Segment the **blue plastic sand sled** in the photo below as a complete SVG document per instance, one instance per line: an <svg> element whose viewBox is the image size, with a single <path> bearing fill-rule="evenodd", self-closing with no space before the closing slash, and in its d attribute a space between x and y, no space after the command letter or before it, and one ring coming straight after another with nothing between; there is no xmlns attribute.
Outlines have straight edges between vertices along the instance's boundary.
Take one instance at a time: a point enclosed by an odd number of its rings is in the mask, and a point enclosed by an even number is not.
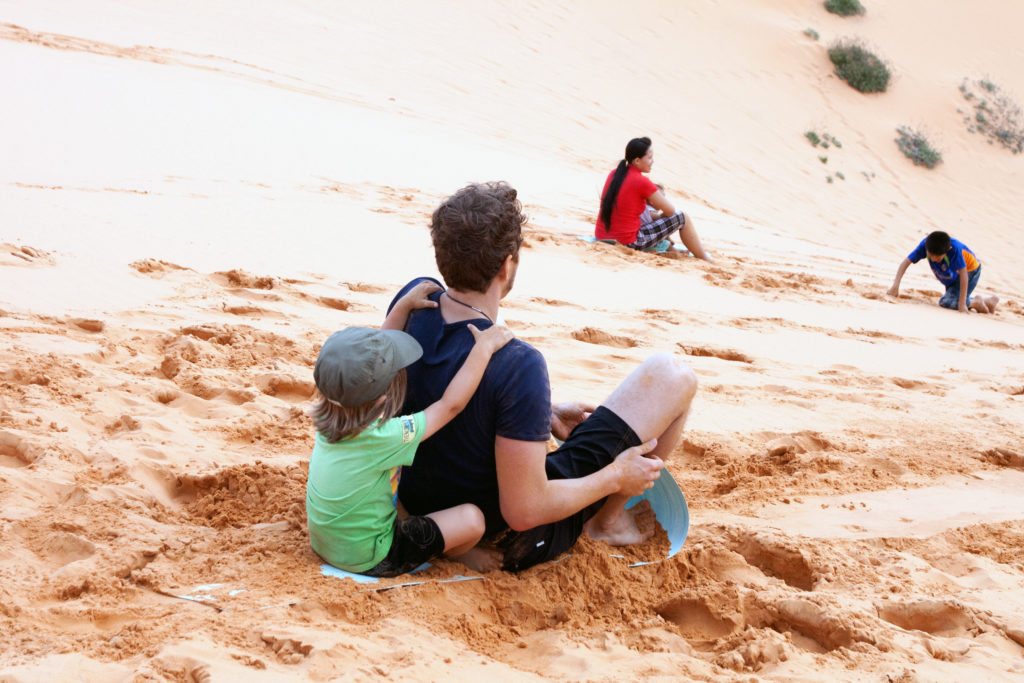
<svg viewBox="0 0 1024 683"><path fill-rule="evenodd" d="M682 547L688 533L689 521L688 508L685 498L676 482L667 469L663 469L653 488L646 491L644 495L631 498L626 504L626 508L630 509L642 500L648 500L653 511L659 523L666 531L670 542L669 558L677 554Z"/></svg>

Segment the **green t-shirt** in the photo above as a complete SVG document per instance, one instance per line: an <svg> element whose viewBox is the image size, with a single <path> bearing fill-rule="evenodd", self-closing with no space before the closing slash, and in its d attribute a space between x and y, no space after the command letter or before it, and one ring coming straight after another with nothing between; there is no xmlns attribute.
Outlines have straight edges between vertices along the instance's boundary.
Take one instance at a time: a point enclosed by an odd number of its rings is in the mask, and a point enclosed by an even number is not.
<svg viewBox="0 0 1024 683"><path fill-rule="evenodd" d="M311 546L320 556L331 564L346 571L359 572L373 568L385 558L391 547L396 513L395 501L401 465L411 465L425 428L425 414L420 412L410 416L396 417L373 425L354 437L330 444L318 431L309 466L306 507Z"/></svg>

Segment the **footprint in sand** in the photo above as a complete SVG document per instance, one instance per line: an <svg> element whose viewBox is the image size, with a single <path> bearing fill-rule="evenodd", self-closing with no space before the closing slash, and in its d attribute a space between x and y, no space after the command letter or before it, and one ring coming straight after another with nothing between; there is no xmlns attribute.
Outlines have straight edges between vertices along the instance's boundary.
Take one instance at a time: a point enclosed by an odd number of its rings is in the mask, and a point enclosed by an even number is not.
<svg viewBox="0 0 1024 683"><path fill-rule="evenodd" d="M811 640L826 651L831 651L861 642L875 645L876 639L869 630L857 627L850 615L845 615L831 606L827 607L805 599L784 599L775 604L778 615L773 627L783 632L793 631Z"/></svg>
<svg viewBox="0 0 1024 683"><path fill-rule="evenodd" d="M279 661L285 664L300 664L312 651L314 646L304 643L301 639L284 636L276 636L266 632L261 635L261 639L274 653Z"/></svg>
<svg viewBox="0 0 1024 683"><path fill-rule="evenodd" d="M715 640L735 633L744 625L742 619L735 615L722 614L720 609L704 597L677 595L655 606L655 611L663 618L679 627L681 635L688 640L702 642Z"/></svg>
<svg viewBox="0 0 1024 683"><path fill-rule="evenodd" d="M1024 455L1014 451L1004 448L993 448L983 452L981 456L986 461L999 466L1004 467L1024 470Z"/></svg>
<svg viewBox="0 0 1024 683"><path fill-rule="evenodd" d="M622 336L613 335L598 329L590 327L584 327L571 333L574 339L587 343L613 347L616 348L631 348L639 346L641 343L634 338Z"/></svg>
<svg viewBox="0 0 1024 683"><path fill-rule="evenodd" d="M102 320L82 318L67 318L67 323L84 331L96 333L102 332L105 328L105 324Z"/></svg>
<svg viewBox="0 0 1024 683"><path fill-rule="evenodd" d="M42 449L15 433L7 431L0 431L0 466L15 467L22 467L33 464L42 454Z"/></svg>
<svg viewBox="0 0 1024 683"><path fill-rule="evenodd" d="M256 276L239 269L233 269L229 271L222 271L213 273L214 279L223 285L248 289L254 289L269 290L275 287L275 278L267 276Z"/></svg>
<svg viewBox="0 0 1024 683"><path fill-rule="evenodd" d="M957 637L979 632L979 625L969 611L964 606L952 601L929 599L910 602L889 603L885 602L876 605L879 617L903 629L921 631L941 637Z"/></svg>
<svg viewBox="0 0 1024 683"><path fill-rule="evenodd" d="M177 271L190 270L184 267L165 261L151 258L134 261L129 266L141 274L145 274L155 278L161 278L167 273Z"/></svg>
<svg viewBox="0 0 1024 683"><path fill-rule="evenodd" d="M28 246L17 246L10 244L0 245L0 265L23 266L51 266L56 265L56 261L49 252Z"/></svg>
<svg viewBox="0 0 1024 683"><path fill-rule="evenodd" d="M45 538L36 550L38 555L56 567L61 567L77 561L91 557L96 552L96 546L91 542L77 535L64 531L56 531Z"/></svg>
<svg viewBox="0 0 1024 683"><path fill-rule="evenodd" d="M311 399L315 392L315 385L312 380L300 379L287 374L275 373L266 373L256 377L256 385L265 394L293 402L305 401Z"/></svg>
<svg viewBox="0 0 1024 683"><path fill-rule="evenodd" d="M352 306L351 302L341 299L325 296L321 296L316 299L321 305L335 310L348 311Z"/></svg>
<svg viewBox="0 0 1024 683"><path fill-rule="evenodd" d="M817 573L810 563L801 549L784 543L760 534L740 535L731 542L731 549L743 556L748 563L759 569L767 575L776 577L792 587L802 591L812 591L817 578Z"/></svg>
<svg viewBox="0 0 1024 683"><path fill-rule="evenodd" d="M684 351L687 355L701 357L713 357L728 361L748 363L754 363L753 359L739 351L731 349L726 349L677 343L677 346Z"/></svg>

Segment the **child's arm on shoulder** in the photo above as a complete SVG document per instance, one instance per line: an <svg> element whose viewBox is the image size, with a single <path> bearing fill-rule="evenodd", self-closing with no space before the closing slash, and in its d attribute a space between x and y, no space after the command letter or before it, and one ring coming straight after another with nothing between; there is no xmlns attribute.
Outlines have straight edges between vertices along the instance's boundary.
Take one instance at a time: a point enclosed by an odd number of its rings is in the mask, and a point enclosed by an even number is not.
<svg viewBox="0 0 1024 683"><path fill-rule="evenodd" d="M905 257L899 266L893 283L887 293L889 295L895 297L899 297L899 287L904 273L911 264L910 260Z"/></svg>
<svg viewBox="0 0 1024 683"><path fill-rule="evenodd" d="M505 326L493 325L481 333L473 324L468 325L476 341L475 345L439 400L425 409L425 427L422 439L426 439L442 427L463 410L477 388L492 355L510 341L515 335Z"/></svg>
<svg viewBox="0 0 1024 683"><path fill-rule="evenodd" d="M413 310L421 308L436 308L438 304L428 298L429 294L441 289L436 283L424 280L411 289L400 299L396 303L386 317L380 329L404 330L408 320L409 315Z"/></svg>

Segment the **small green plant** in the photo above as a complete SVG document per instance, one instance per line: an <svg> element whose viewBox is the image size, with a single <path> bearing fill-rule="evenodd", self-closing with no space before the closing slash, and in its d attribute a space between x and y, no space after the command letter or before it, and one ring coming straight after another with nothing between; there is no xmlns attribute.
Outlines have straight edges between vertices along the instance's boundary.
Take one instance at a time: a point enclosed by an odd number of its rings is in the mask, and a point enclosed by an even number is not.
<svg viewBox="0 0 1024 683"><path fill-rule="evenodd" d="M862 93L884 92L887 88L890 76L889 67L878 57L856 41L845 40L834 43L830 46L828 51L829 57L834 65L836 74L854 88Z"/></svg>
<svg viewBox="0 0 1024 683"><path fill-rule="evenodd" d="M828 156L819 156L818 158L821 163L826 164L827 164L828 160Z"/></svg>
<svg viewBox="0 0 1024 683"><path fill-rule="evenodd" d="M863 15L866 11L865 7L857 0L825 0L824 5L827 11L834 14L846 17L846 16Z"/></svg>
<svg viewBox="0 0 1024 683"><path fill-rule="evenodd" d="M990 144L998 143L1015 154L1024 152L1024 126L1021 109L1014 100L1001 92L1000 87L985 78L972 81L965 78L959 88L965 100L972 103L974 107L974 115L965 114L968 131L982 133L988 140Z"/></svg>
<svg viewBox="0 0 1024 683"><path fill-rule="evenodd" d="M819 40L819 33L815 29L811 28L804 29L804 35L816 41Z"/></svg>
<svg viewBox="0 0 1024 683"><path fill-rule="evenodd" d="M816 147L821 146L826 149L833 145L837 148L842 148L842 144L837 138L826 132L819 136L816 131L811 130L804 133L804 135L813 146Z"/></svg>
<svg viewBox="0 0 1024 683"><path fill-rule="evenodd" d="M826 179L829 184L832 184L834 181L832 176L830 175L825 177L827 178Z"/></svg>
<svg viewBox="0 0 1024 683"><path fill-rule="evenodd" d="M845 180L845 175L841 172L836 172L835 176L842 180Z"/></svg>
<svg viewBox="0 0 1024 683"><path fill-rule="evenodd" d="M930 169L934 168L937 164L942 162L941 154L934 149L923 134L908 127L902 126L897 129L898 136L895 140L900 150L917 165L922 165Z"/></svg>

